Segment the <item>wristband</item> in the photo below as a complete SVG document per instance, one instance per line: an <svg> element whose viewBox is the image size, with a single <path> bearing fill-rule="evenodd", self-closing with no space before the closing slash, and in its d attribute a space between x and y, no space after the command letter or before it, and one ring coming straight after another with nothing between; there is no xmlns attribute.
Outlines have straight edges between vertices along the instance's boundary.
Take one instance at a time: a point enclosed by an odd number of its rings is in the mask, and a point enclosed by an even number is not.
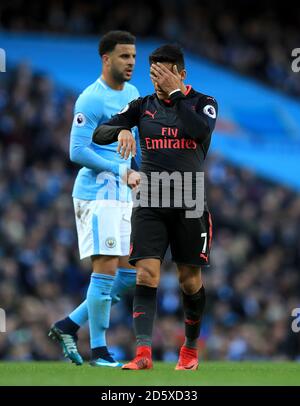
<svg viewBox="0 0 300 406"><path fill-rule="evenodd" d="M174 90L169 93L169 97L170 96L174 93L180 91L181 93L181 89L179 88L178 88Z"/></svg>

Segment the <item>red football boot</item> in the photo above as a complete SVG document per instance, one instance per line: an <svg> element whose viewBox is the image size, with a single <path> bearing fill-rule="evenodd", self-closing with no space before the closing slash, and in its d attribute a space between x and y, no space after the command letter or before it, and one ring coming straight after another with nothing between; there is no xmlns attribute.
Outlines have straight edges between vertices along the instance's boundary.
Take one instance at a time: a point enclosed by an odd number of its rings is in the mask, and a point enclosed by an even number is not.
<svg viewBox="0 0 300 406"><path fill-rule="evenodd" d="M175 370L197 370L198 366L198 350L196 349L191 349L184 346L181 347L181 348L178 362L175 368Z"/></svg>
<svg viewBox="0 0 300 406"><path fill-rule="evenodd" d="M122 366L122 369L127 370L137 370L150 369L153 367L152 358L152 354L151 347L147 346L141 346L137 347L136 357L130 362Z"/></svg>

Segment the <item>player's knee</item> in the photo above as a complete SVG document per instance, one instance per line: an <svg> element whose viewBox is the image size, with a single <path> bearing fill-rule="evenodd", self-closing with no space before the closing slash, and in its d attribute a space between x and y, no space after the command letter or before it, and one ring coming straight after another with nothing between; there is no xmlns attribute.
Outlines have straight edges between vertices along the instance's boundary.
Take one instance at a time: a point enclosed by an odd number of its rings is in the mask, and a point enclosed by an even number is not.
<svg viewBox="0 0 300 406"><path fill-rule="evenodd" d="M119 258L118 268L133 269L135 269L135 267L129 264L128 260L129 258L129 256L124 256Z"/></svg>
<svg viewBox="0 0 300 406"><path fill-rule="evenodd" d="M179 282L180 288L181 290L188 295L192 295L198 292L202 285L202 282L201 275L197 275L185 274L187 275L182 275L180 279L179 277Z"/></svg>
<svg viewBox="0 0 300 406"><path fill-rule="evenodd" d="M116 274L118 263L118 257L98 256L93 256L92 259L92 264L93 272L96 273L109 275L113 276Z"/></svg>
<svg viewBox="0 0 300 406"><path fill-rule="evenodd" d="M203 284L198 282L200 281L196 281L192 279L191 280L187 280L180 284L180 287L183 292L188 295L192 295L198 292L200 289L202 285Z"/></svg>
<svg viewBox="0 0 300 406"><path fill-rule="evenodd" d="M157 287L159 282L159 275L152 269L146 266L138 266L137 269L136 283L139 285L143 285L151 287Z"/></svg>
<svg viewBox="0 0 300 406"><path fill-rule="evenodd" d="M188 295L192 295L197 292L198 292L202 285L201 270L201 269L197 267L193 267L186 265L178 265L178 273L179 285L181 290Z"/></svg>

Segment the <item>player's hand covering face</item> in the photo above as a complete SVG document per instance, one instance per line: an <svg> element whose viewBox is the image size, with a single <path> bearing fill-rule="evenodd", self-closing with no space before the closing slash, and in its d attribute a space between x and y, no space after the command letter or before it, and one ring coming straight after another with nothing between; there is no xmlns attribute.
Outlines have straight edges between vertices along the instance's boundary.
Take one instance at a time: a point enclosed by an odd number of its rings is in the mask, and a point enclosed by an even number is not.
<svg viewBox="0 0 300 406"><path fill-rule="evenodd" d="M136 154L136 143L134 138L132 134L129 130L121 130L118 136L118 144L117 151L121 156L121 157L126 159L127 160L131 152L131 154L133 158Z"/></svg>
<svg viewBox="0 0 300 406"><path fill-rule="evenodd" d="M155 88L157 95L160 99L166 99L172 91L182 88L182 80L185 73L179 73L176 65L169 64L169 63L165 64L158 62L152 64L150 68L150 76Z"/></svg>

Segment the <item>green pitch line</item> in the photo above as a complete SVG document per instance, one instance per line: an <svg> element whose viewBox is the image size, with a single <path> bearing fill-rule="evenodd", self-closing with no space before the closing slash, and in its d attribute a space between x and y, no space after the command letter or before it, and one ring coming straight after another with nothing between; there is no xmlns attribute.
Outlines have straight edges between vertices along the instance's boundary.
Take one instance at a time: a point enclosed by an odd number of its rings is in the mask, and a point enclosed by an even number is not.
<svg viewBox="0 0 300 406"><path fill-rule="evenodd" d="M105 386L128 386L132 385L141 386L160 386L167 385L202 386L220 385L224 386L233 385L274 385L278 386L293 385L300 386L300 363L284 362L243 362L239 363L227 362L206 362L201 364L198 371L174 371L175 364L169 363L155 362L153 370L139 371L123 371L119 369L91 367L87 364L77 367L69 363L61 362L0 362L0 385L69 385L82 386L86 385Z"/></svg>

